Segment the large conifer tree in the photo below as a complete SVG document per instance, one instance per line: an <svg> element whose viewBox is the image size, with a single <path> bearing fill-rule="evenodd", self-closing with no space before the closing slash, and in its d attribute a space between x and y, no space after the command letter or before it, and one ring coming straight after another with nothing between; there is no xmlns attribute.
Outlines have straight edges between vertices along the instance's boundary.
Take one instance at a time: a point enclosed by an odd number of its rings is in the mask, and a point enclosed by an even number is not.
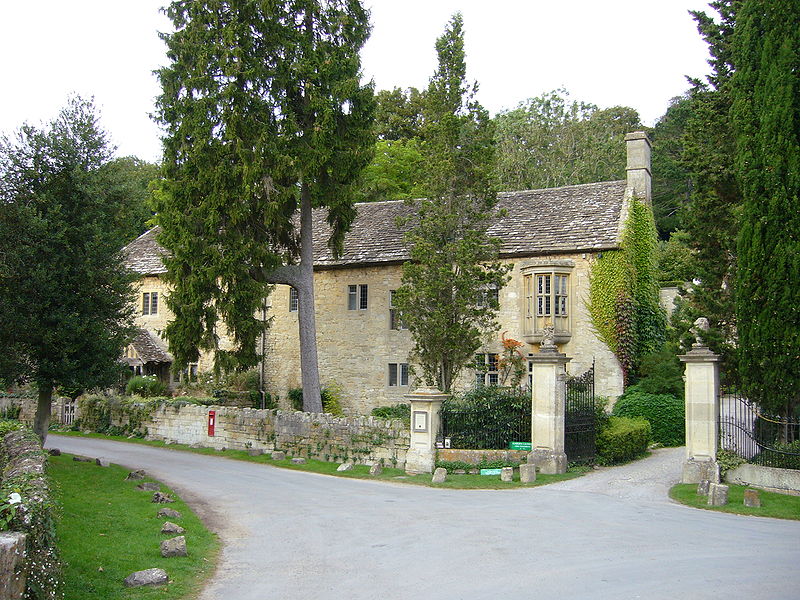
<svg viewBox="0 0 800 600"><path fill-rule="evenodd" d="M497 303L488 289L500 289L507 280L505 268L497 263L498 241L487 236L489 218L495 205L493 128L487 112L474 99L474 88L466 84L462 15L456 13L436 44L439 66L431 80L425 98L423 137L423 151L426 162L425 187L429 194L427 199L414 202L419 220L406 236L412 260L403 267L403 284L397 294L397 302L415 343L413 359L420 366L425 382L448 392L461 369L472 360L486 333L496 327Z"/></svg>
<svg viewBox="0 0 800 600"><path fill-rule="evenodd" d="M178 366L196 360L200 349L214 350L220 370L256 363L255 342L263 326L254 316L273 283L286 283L298 291L302 381L305 410L321 411L313 296L312 207L324 207L333 232L329 242L336 251L355 216L350 185L369 161L373 152L372 116L374 108L373 89L361 85L359 50L369 35L368 16L358 0L294 0L218 2L210 0L176 0L167 10L176 31L165 36L170 64L159 72L163 91L158 101L159 119L165 126L165 189L158 206L161 242L172 254L166 261L173 290L168 302L176 317L165 331ZM234 350L220 350L218 325L222 323L234 334Z"/></svg>
<svg viewBox="0 0 800 600"><path fill-rule="evenodd" d="M744 205L738 244L737 312L740 353L740 374L746 391L766 409L788 413L800 404L800 40L800 5L794 0L746 0L738 8L732 46L735 69L731 88L733 125L736 133L736 171L744 199Z"/></svg>

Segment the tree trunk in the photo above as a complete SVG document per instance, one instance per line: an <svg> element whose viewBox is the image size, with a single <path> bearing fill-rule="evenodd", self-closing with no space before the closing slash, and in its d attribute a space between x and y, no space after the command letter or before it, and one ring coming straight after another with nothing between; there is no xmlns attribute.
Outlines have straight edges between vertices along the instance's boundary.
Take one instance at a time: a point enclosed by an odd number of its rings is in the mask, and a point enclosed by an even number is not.
<svg viewBox="0 0 800 600"><path fill-rule="evenodd" d="M53 390L52 384L47 385L40 385L38 399L37 408L34 420L34 432L39 436L43 445L46 439L50 421Z"/></svg>
<svg viewBox="0 0 800 600"><path fill-rule="evenodd" d="M313 267L313 227L310 191L306 183L301 186L301 218L299 280L296 287L298 296L298 316L300 347L301 370L303 394L303 409L307 412L322 412L322 408L316 337Z"/></svg>

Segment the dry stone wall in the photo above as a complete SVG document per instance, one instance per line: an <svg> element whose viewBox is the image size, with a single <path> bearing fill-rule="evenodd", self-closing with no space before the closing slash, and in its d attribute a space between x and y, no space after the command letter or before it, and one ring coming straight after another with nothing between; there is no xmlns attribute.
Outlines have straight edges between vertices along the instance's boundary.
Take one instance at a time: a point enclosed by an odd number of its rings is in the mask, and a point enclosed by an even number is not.
<svg viewBox="0 0 800 600"><path fill-rule="evenodd" d="M292 457L312 458L336 462L350 461L359 464L381 464L403 468L410 441L409 427L400 420L388 420L371 417L338 417L326 414L214 406L210 407L191 405L178 406L162 405L155 410L150 420L143 424L147 429L147 437L173 443L192 444L219 449L260 449L266 451L282 450ZM208 435L208 411L215 411L215 436ZM114 425L123 425L121 421Z"/></svg>

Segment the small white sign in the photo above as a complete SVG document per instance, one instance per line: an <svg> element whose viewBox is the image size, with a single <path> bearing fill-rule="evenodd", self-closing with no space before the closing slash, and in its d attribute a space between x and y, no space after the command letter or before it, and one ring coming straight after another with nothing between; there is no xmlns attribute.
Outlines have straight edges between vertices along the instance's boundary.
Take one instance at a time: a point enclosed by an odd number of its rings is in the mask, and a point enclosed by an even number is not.
<svg viewBox="0 0 800 600"><path fill-rule="evenodd" d="M426 411L414 411L413 420L413 430L416 432L428 432L428 415Z"/></svg>

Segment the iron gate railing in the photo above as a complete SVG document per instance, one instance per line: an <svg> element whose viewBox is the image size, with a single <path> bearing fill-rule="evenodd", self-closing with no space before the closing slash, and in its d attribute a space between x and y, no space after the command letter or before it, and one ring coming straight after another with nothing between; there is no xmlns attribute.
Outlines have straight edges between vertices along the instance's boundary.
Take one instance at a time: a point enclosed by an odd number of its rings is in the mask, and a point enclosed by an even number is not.
<svg viewBox="0 0 800 600"><path fill-rule="evenodd" d="M531 418L530 399L523 393L519 398L509 394L508 401L501 407L491 403L473 403L463 404L450 400L444 402L441 411L440 432L437 438L440 442L449 437L450 447L461 449L507 449L511 441L524 442L531 442Z"/></svg>
<svg viewBox="0 0 800 600"><path fill-rule="evenodd" d="M597 419L595 395L594 365L582 375L573 377L568 376L565 383L566 390L565 413L565 452L569 463L593 464L596 456L596 425Z"/></svg>
<svg viewBox="0 0 800 600"><path fill-rule="evenodd" d="M733 452L750 463L777 468L800 469L800 419L773 416L760 411L756 403L746 398L734 390L720 390L719 418L719 447L724 450Z"/></svg>

